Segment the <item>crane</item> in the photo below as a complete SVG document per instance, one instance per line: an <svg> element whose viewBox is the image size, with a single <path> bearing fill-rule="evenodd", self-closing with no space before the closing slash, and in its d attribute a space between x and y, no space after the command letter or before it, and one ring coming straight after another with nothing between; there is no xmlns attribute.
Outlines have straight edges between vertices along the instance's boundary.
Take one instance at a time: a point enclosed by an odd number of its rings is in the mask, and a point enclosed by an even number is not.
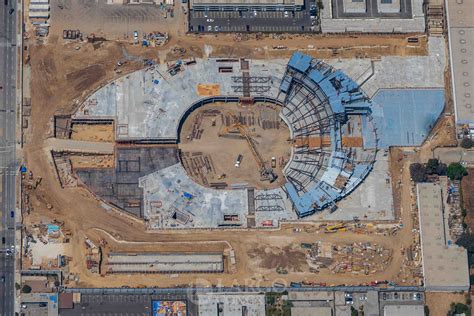
<svg viewBox="0 0 474 316"><path fill-rule="evenodd" d="M233 133L237 130L241 137L245 139L252 154L259 168L260 173L262 180L267 181L271 183L275 181L278 176L274 173L272 168L267 168L263 159L258 151L256 147L255 141L246 127L240 123L238 118L234 113L229 111L229 115L233 118L234 124L230 127L224 129L224 132L220 132L218 136L223 136L227 133Z"/></svg>

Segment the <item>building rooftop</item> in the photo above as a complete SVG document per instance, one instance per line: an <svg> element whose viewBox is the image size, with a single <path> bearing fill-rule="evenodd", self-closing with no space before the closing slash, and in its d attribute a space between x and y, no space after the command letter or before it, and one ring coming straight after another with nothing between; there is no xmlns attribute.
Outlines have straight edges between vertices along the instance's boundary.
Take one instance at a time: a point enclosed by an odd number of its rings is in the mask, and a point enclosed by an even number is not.
<svg viewBox="0 0 474 316"><path fill-rule="evenodd" d="M459 247L456 245L448 245L445 233L445 228L443 212L443 193L439 184L429 183L419 183L417 187L418 206L420 219L420 227L423 261L424 283L427 290L434 291L460 291L469 289L469 278L467 252L464 248Z"/></svg>
<svg viewBox="0 0 474 316"><path fill-rule="evenodd" d="M408 315L413 316L423 316L425 315L424 310L424 305L388 305L384 306L384 316L404 316Z"/></svg>
<svg viewBox="0 0 474 316"><path fill-rule="evenodd" d="M474 122L474 110L473 106L474 90L474 83L472 80L474 74L472 70L474 62L474 14L474 2L467 0L459 0L455 1L447 1L447 17L449 33L449 38L452 78L453 76L453 83L454 100L456 115L456 124L466 124Z"/></svg>
<svg viewBox="0 0 474 316"><path fill-rule="evenodd" d="M252 316L256 316L265 315L265 294L243 293L234 294L226 293L221 294L215 293L206 294L198 295L198 305L199 315L205 316L208 315L217 315L217 309L222 310L222 315L231 316L239 316L243 315Z"/></svg>
<svg viewBox="0 0 474 316"><path fill-rule="evenodd" d="M400 1L396 0L363 0L365 1L355 0L351 1L345 0L322 0L323 8L321 11L321 28L323 33L357 32L372 33L390 33L394 32L398 33L425 32L425 21L423 9L423 0Z"/></svg>
<svg viewBox="0 0 474 316"><path fill-rule="evenodd" d="M194 5L246 5L250 6L253 5L257 6L268 5L303 5L305 1L301 0L191 0L190 3L191 7Z"/></svg>
<svg viewBox="0 0 474 316"><path fill-rule="evenodd" d="M306 316L312 316L316 315L321 316L331 316L333 315L331 307L313 307L307 306L309 307L292 307L291 310L291 315Z"/></svg>

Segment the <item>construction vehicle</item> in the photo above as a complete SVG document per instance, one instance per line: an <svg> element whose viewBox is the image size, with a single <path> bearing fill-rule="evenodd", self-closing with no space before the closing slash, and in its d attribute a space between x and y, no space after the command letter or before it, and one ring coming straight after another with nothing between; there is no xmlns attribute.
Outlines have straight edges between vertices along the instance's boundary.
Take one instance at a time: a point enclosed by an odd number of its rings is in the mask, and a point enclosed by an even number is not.
<svg viewBox="0 0 474 316"><path fill-rule="evenodd" d="M218 176L218 180L220 180L226 178L226 174L224 173Z"/></svg>
<svg viewBox="0 0 474 316"><path fill-rule="evenodd" d="M288 274L288 270L285 269L279 266L278 268L277 266L276 272L279 274Z"/></svg>
<svg viewBox="0 0 474 316"><path fill-rule="evenodd" d="M241 154L239 154L235 162L235 167L238 168L240 167L241 162L243 158L243 155Z"/></svg>
<svg viewBox="0 0 474 316"><path fill-rule="evenodd" d="M256 141L252 137L250 133L246 127L239 122L239 120L235 114L231 112L229 112L230 115L235 122L230 128L226 128L224 133L219 132L218 136L223 136L227 133L235 133L237 130L241 137L245 139L254 158L257 163L261 177L261 181L268 181L271 183L275 181L278 176L273 172L272 168L267 168L263 159L259 153L256 148ZM237 164L236 162L236 167L238 167Z"/></svg>
<svg viewBox="0 0 474 316"><path fill-rule="evenodd" d="M327 226L325 229L325 233L335 233L339 231L346 231L346 224L344 223L338 223L338 224L330 226Z"/></svg>
<svg viewBox="0 0 474 316"><path fill-rule="evenodd" d="M35 180L34 186L33 184L33 189L37 189L37 188L42 181L42 179L43 178L39 177Z"/></svg>

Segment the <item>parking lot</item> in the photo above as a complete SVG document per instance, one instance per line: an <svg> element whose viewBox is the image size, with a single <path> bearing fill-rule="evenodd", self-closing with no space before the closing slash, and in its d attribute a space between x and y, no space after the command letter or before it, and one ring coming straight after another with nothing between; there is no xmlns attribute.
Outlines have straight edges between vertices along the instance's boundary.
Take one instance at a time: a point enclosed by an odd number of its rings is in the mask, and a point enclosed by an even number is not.
<svg viewBox="0 0 474 316"><path fill-rule="evenodd" d="M380 292L379 297L380 313L382 314L385 306L392 305L424 305L425 297L423 292Z"/></svg>
<svg viewBox="0 0 474 316"><path fill-rule="evenodd" d="M47 305L45 306L40 306L40 304L36 303L29 303L27 304L23 304L21 308L21 311L20 315L27 316L48 316L48 309Z"/></svg>
<svg viewBox="0 0 474 316"><path fill-rule="evenodd" d="M104 36L109 39L117 39L130 38L135 30L140 34L143 32L152 32L156 31L172 33L185 32L184 15L182 9L178 4L174 8L174 18L169 14L165 6L147 4L135 5L108 5L106 0L86 0L82 1L66 0L51 0L51 33L62 35L63 29L78 29L84 34L95 33L93 34Z"/></svg>
<svg viewBox="0 0 474 316"><path fill-rule="evenodd" d="M152 316L152 301L155 300L171 301L176 300L184 300L189 301L186 295L125 295L121 294L113 295L97 295L83 294L81 297L81 302L75 304L73 309L60 309L60 315L69 316ZM188 314L192 315L196 314L195 305L188 303Z"/></svg>
<svg viewBox="0 0 474 316"><path fill-rule="evenodd" d="M380 295L380 302L398 302L396 303L405 302L414 302L423 302L424 298L424 293L420 292L381 292Z"/></svg>
<svg viewBox="0 0 474 316"><path fill-rule="evenodd" d="M192 32L313 32L318 30L316 23L316 19L311 19L310 8L310 0L305 0L305 7L303 11L194 11L190 10L189 23L189 31Z"/></svg>

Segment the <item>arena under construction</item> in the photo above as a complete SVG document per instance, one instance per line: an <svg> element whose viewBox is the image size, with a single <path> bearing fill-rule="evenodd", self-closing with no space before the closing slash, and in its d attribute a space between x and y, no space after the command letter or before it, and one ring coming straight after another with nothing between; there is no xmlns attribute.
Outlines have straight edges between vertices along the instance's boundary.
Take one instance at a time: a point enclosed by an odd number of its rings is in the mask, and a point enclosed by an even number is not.
<svg viewBox="0 0 474 316"><path fill-rule="evenodd" d="M62 150L53 150L61 182L67 182L73 172L78 185L84 185L104 202L104 208L114 207L143 219L151 229L190 228L226 228L278 227L281 221L293 221L325 213L328 219L351 219L363 214L367 219L394 219L391 186L386 150L391 145L420 145L440 114L444 103L442 75L445 55L435 38L430 43L430 55L422 57L385 57L377 63L366 59L323 62L296 51L290 59L260 60L217 58L179 60L174 63L155 65L126 75L100 88L87 98L73 115L55 118L55 137L75 139L75 127L83 125L109 125L112 135L106 142L114 142L112 162L104 168L98 163L80 166L75 165L65 143ZM407 105L417 114L410 120L401 119L394 109ZM100 152L104 140L91 139L91 143L106 162L108 154ZM432 65L434 76L420 71L424 64ZM402 79L389 75L396 69L405 72ZM344 197L353 194L351 206L344 202ZM429 107L418 101L429 98ZM381 191L385 199L375 199Z"/></svg>

